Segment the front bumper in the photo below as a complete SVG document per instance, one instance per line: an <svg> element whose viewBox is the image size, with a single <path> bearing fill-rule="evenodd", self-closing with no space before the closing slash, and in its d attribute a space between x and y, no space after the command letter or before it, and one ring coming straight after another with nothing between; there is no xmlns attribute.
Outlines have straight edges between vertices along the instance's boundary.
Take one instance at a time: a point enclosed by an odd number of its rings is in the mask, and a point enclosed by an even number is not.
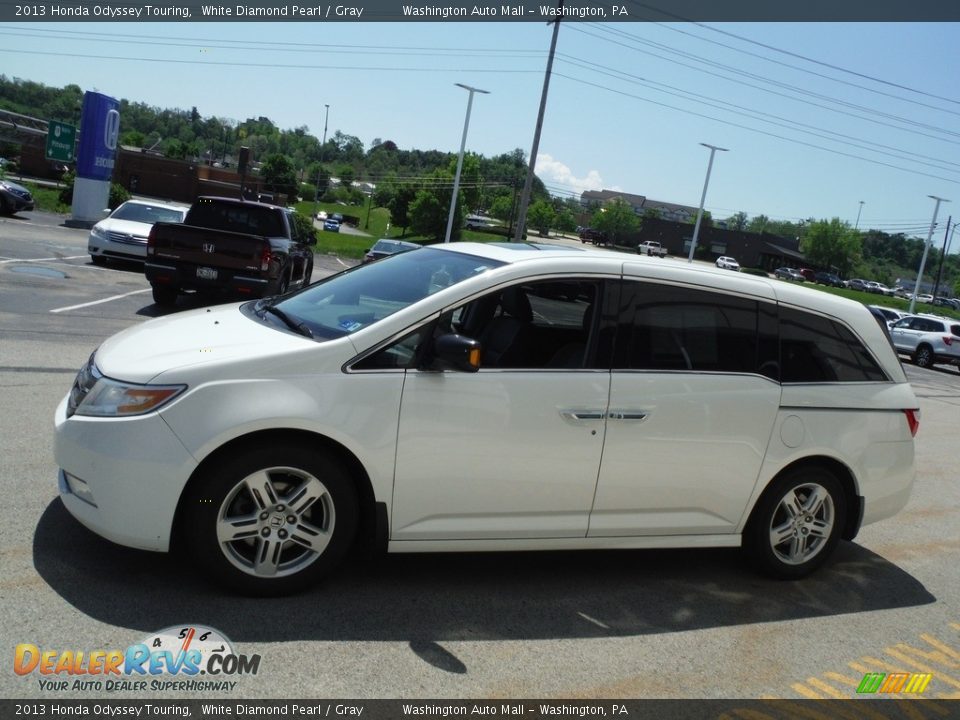
<svg viewBox="0 0 960 720"><path fill-rule="evenodd" d="M174 517L181 494L197 463L158 413L126 418L66 417L67 398L63 398L55 413L54 456L60 469L59 478L60 496L68 511L82 524L99 535L118 544L145 550L165 551L169 549ZM89 494L87 501L70 489L65 473L84 482Z"/></svg>

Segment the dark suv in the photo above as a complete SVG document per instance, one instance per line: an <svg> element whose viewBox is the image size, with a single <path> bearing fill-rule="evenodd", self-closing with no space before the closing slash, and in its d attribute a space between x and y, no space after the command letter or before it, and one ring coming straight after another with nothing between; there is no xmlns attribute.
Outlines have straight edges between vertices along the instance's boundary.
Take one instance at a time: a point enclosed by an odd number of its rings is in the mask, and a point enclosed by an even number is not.
<svg viewBox="0 0 960 720"><path fill-rule="evenodd" d="M815 283L836 287L846 287L844 281L840 279L838 275L828 272L817 272L814 277Z"/></svg>

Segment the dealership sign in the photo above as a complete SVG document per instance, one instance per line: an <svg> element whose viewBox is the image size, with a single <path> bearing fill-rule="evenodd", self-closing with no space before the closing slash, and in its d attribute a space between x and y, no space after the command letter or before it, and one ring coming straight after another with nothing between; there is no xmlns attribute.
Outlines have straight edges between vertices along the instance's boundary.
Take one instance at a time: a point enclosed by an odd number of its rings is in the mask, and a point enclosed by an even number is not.
<svg viewBox="0 0 960 720"><path fill-rule="evenodd" d="M120 119L119 102L115 99L100 93L88 91L84 95L81 122L81 130L77 162L77 175L83 178L110 181L113 171L119 136Z"/></svg>

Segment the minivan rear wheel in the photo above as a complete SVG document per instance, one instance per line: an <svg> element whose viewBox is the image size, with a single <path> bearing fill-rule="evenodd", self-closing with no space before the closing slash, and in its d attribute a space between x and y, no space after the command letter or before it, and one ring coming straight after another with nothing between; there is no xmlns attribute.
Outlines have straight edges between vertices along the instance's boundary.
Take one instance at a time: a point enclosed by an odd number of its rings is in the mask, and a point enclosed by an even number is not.
<svg viewBox="0 0 960 720"><path fill-rule="evenodd" d="M285 595L308 587L330 572L341 560L353 542L357 527L358 503L356 490L347 472L335 458L325 453L288 445L276 445L268 447L256 447L239 453L216 467L208 477L198 478L186 498L183 531L186 551L218 582L242 593L257 596Z"/></svg>
<svg viewBox="0 0 960 720"><path fill-rule="evenodd" d="M822 467L806 466L789 471L774 481L761 496L744 534L745 549L754 565L762 573L778 579L797 579L812 573L826 561L838 543L846 515L846 499L840 483L834 474Z"/></svg>

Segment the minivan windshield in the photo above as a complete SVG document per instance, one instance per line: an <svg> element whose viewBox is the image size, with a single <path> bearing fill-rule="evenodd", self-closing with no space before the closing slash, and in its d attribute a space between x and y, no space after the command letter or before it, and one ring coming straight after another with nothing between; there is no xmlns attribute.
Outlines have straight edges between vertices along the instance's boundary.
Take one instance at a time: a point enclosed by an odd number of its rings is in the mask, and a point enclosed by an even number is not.
<svg viewBox="0 0 960 720"><path fill-rule="evenodd" d="M498 261L466 254L428 248L422 248L389 256L377 262L358 266L313 285L282 300L275 305L290 319L307 327L316 339L330 339L351 334L409 306L438 291L503 264Z"/></svg>

